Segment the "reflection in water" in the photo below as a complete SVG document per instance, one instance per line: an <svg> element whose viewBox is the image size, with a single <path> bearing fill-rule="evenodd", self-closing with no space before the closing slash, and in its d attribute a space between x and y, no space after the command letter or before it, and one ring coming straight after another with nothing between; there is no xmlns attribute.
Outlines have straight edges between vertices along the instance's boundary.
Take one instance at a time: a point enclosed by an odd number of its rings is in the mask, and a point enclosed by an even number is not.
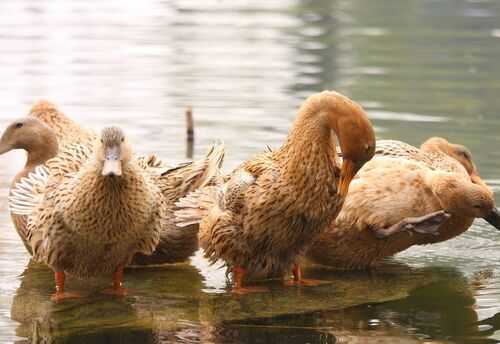
<svg viewBox="0 0 500 344"><path fill-rule="evenodd" d="M227 144L226 166L228 170L269 145L274 148L282 143L298 105L310 93L326 88L335 88L363 104L373 118L379 138L403 139L414 145L433 135L444 135L471 148L482 175L500 191L499 120L500 58L500 2L491 0L393 1L332 0L200 1L183 0L107 1L90 0L56 1L0 0L0 86L0 126L25 113L33 102L43 96L57 103L69 116L95 129L118 122L131 137L138 153L157 152L165 161L185 159L185 108L193 105L196 128L195 157L201 155L213 139L221 139ZM124 300L112 300L98 294L97 282L88 298L57 306L48 301L53 286L51 273L46 268L30 265L20 277L29 259L9 220L6 206L7 184L22 163L22 155L15 152L0 158L0 276L0 343L29 338L36 342L125 342L195 342L324 343L338 341L365 342L374 337L387 342L414 342L427 337L475 342L500 339L498 323L500 292L500 237L479 221L461 237L443 244L413 248L398 257L411 268L349 274L310 269L308 274L335 282L331 285L308 289L284 289L273 284L269 295L235 298L223 292L224 273L208 267L198 256L194 261L200 272L187 265L128 271L127 284L135 293ZM477 279L473 273L485 268L491 269L491 277ZM76 289L89 290L88 286L72 280Z"/></svg>
<svg viewBox="0 0 500 344"><path fill-rule="evenodd" d="M435 269L415 269L400 265L390 264L369 275L357 272L341 273L311 267L305 272L309 275L331 281L331 284L317 288L284 288L271 282L271 293L235 297L229 294L207 294L200 292L204 283L196 269L184 264L167 267L127 271L127 279L132 295L122 300L99 294L98 290L83 299L56 304L50 301L52 274L47 267L31 263L24 272L11 309L11 317L20 323L15 332L18 336L28 338L33 343L104 343L120 339L126 342L157 343L179 342L226 343L236 342L249 343L332 343L336 340L361 341L376 337L387 341L412 343L424 338L481 338L500 328L493 319L487 329L477 322L478 317L474 307L474 289L480 288L491 278L482 276L470 282L457 270ZM73 288L90 288L81 282L73 281Z"/></svg>

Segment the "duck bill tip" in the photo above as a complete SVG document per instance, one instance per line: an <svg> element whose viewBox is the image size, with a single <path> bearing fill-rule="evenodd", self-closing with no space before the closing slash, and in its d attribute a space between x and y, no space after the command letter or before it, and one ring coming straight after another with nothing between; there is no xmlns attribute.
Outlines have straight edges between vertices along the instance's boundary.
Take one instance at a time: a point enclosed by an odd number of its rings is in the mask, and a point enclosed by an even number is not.
<svg viewBox="0 0 500 344"><path fill-rule="evenodd" d="M356 173L354 166L354 164L351 160L345 159L344 159L342 163L341 172L338 188L339 192L339 195L343 198L345 198L348 192L350 184Z"/></svg>
<svg viewBox="0 0 500 344"><path fill-rule="evenodd" d="M500 230L500 212L495 206L490 213L484 217L482 218L485 220L494 227L499 230Z"/></svg>
<svg viewBox="0 0 500 344"><path fill-rule="evenodd" d="M102 176L121 176L122 174L122 165L120 160L105 160L103 164L102 172Z"/></svg>

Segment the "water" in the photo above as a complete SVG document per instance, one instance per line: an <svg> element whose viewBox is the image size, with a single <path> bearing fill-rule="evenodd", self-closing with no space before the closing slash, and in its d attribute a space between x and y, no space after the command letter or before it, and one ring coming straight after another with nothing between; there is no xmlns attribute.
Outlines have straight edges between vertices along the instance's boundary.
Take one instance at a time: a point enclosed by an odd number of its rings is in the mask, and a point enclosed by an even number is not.
<svg viewBox="0 0 500 344"><path fill-rule="evenodd" d="M184 109L193 105L196 128L195 156L201 156L212 139L221 139L227 144L227 170L268 146L279 147L301 101L310 94L323 89L337 89L363 104L371 116L379 138L402 139L414 145L435 134L469 146L482 175L496 191L500 191L499 112L500 106L500 3L492 0L413 0L401 1L321 0L315 1L271 0L237 1L219 0L193 1L1 0L0 5L0 126L26 113L35 100L45 97L57 103L71 117L94 129L113 123L121 125L131 138L137 153L157 152L165 160L178 161L185 159ZM119 301L99 295L97 286L70 280L70 288L91 293L86 299L55 305L48 300L53 288L50 270L31 264L10 222L7 211L7 186L25 159L19 151L0 157L0 277L0 342L5 343L199 343L298 343L391 342L395 343L444 342L492 343L500 340L500 234L479 219L466 234L443 244L413 248L398 256L396 261L370 273L338 273L318 268L306 270L306 275L333 282L317 288L293 289L270 283L271 293L240 297L225 294L225 271L210 266L197 254L192 263L152 269L126 271L126 283L133 295Z"/></svg>

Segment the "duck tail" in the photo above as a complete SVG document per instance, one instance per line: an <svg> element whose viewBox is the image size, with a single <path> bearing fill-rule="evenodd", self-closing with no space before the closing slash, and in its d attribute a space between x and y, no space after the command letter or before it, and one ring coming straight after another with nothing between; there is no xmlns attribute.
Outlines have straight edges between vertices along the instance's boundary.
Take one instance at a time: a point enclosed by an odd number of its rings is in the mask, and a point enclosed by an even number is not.
<svg viewBox="0 0 500 344"><path fill-rule="evenodd" d="M44 166L37 166L33 172L29 173L27 177L21 178L19 182L17 182L11 190L8 201L9 201L9 209L12 214L21 215L30 215L38 204L43 196L43 190L48 180L49 174L48 169Z"/></svg>
<svg viewBox="0 0 500 344"><path fill-rule="evenodd" d="M178 227L187 227L187 226L200 223L204 217L208 215L211 210L215 207L223 210L224 195L222 186L215 185L217 186L208 186L200 188L184 197L175 203L178 209L174 212L175 222Z"/></svg>
<svg viewBox="0 0 500 344"><path fill-rule="evenodd" d="M192 167L192 172L189 176L188 174L186 182L190 185L190 191L218 182L221 177L221 169L225 154L225 148L223 142L217 142L211 145L204 159L201 159L193 162Z"/></svg>
<svg viewBox="0 0 500 344"><path fill-rule="evenodd" d="M221 168L223 161L225 152L224 145L218 142L211 146L206 156L202 159L187 163L181 164L173 168L169 168L161 174L161 189L163 193L169 195L169 198L178 199L185 196L190 192L198 188L217 184L222 182L222 175Z"/></svg>

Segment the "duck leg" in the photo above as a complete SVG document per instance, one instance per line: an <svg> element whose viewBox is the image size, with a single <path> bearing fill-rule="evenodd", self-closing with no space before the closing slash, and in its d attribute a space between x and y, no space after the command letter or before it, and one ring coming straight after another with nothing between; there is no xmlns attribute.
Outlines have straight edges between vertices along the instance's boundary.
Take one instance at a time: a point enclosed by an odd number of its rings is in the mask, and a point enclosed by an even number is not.
<svg viewBox="0 0 500 344"><path fill-rule="evenodd" d="M451 215L443 211L438 211L419 217L408 217L389 227L380 229L373 229L375 236L380 239L383 239L400 232L406 231L411 233L412 231L417 233L424 234L439 235L438 229Z"/></svg>
<svg viewBox="0 0 500 344"><path fill-rule="evenodd" d="M304 279L302 276L302 272L301 268L299 264L295 264L292 270L293 278L294 279L285 281L285 285L292 286L315 286L327 283L327 282L319 280L309 279Z"/></svg>
<svg viewBox="0 0 500 344"><path fill-rule="evenodd" d="M56 293L55 293L51 296L51 300L56 302L72 298L80 298L81 296L80 294L76 293L69 293L64 291L65 287L65 273L61 271L55 271L54 275L56 287Z"/></svg>
<svg viewBox="0 0 500 344"><path fill-rule="evenodd" d="M112 288L104 290L103 292L107 294L119 296L126 296L127 294L127 289L123 287L123 271L124 267L123 266L119 266L115 271L112 276Z"/></svg>
<svg viewBox="0 0 500 344"><path fill-rule="evenodd" d="M249 287L244 287L243 285L243 281L246 274L247 273L245 269L239 266L237 266L232 269L233 276L234 282L233 280L234 287L233 285L232 293L237 294L241 294L239 295L255 292L264 292L268 291L268 289L263 287L255 287L257 286Z"/></svg>

